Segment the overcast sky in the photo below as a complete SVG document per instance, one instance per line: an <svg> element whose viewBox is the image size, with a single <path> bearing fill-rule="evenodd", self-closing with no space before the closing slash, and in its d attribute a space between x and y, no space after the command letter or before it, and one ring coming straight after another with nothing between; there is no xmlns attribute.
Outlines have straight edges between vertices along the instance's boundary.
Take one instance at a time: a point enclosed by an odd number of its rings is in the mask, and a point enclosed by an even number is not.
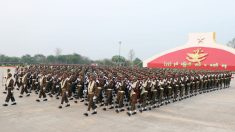
<svg viewBox="0 0 235 132"><path fill-rule="evenodd" d="M0 0L0 54L5 54L9 56L21 56L28 53L32 55L40 53L47 55L55 53L55 48L61 48L64 54L74 53L75 52L93 59L112 58L110 57L118 53L119 41L122 41L121 50L121 55L127 57L130 49L134 49L136 56L142 59L146 59L162 51L185 44L189 33L194 32L210 32L215 31L217 34L217 42L225 44L235 37L235 0Z"/></svg>

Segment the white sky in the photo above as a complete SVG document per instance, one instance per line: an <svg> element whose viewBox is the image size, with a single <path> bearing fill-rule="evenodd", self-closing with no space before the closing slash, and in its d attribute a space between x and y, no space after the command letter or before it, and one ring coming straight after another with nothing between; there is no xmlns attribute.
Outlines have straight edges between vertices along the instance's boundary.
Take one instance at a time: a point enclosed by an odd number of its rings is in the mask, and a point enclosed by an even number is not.
<svg viewBox="0 0 235 132"><path fill-rule="evenodd" d="M235 37L235 0L0 0L0 54L5 54L11 56L20 56L28 53L32 55L39 53L47 55L51 54L55 54L55 48L62 48L63 54L67 54L75 52L93 59L112 58L110 57L118 53L119 41L122 41L121 51L121 55L127 57L130 49L134 49L136 56L142 59L146 59L159 52L185 44L189 33L194 32L210 32L215 31L217 34L217 42L225 44Z"/></svg>

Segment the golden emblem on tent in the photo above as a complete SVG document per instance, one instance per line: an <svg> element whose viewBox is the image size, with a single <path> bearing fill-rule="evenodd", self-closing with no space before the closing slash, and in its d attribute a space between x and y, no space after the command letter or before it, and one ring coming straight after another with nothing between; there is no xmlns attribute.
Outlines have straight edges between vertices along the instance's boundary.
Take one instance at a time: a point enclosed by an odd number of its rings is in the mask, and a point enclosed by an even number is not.
<svg viewBox="0 0 235 132"><path fill-rule="evenodd" d="M205 60L207 55L208 55L208 53L204 53L204 51L203 50L199 48L199 49L194 50L193 53L187 53L187 57L186 58L189 62L196 63L201 63L201 61Z"/></svg>

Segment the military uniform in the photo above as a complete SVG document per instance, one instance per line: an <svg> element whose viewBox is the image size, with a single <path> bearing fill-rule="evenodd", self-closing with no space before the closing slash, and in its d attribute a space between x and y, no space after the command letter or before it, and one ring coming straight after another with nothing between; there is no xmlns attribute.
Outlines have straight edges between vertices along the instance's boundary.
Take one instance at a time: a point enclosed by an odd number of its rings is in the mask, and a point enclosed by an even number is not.
<svg viewBox="0 0 235 132"><path fill-rule="evenodd" d="M140 112L146 111L147 109L147 101L148 93L149 93L146 89L149 87L148 84L149 83L148 80L144 80L140 87L141 93L140 94L140 98L142 106L141 107Z"/></svg>
<svg viewBox="0 0 235 132"><path fill-rule="evenodd" d="M160 88L156 91L158 91L158 101L159 105L163 105L164 97L164 82L165 84L164 80L161 80L159 83L159 87L157 88Z"/></svg>
<svg viewBox="0 0 235 132"><path fill-rule="evenodd" d="M174 97L173 102L177 101L178 94L179 88L179 82L178 78L177 78L173 80L173 87Z"/></svg>
<svg viewBox="0 0 235 132"><path fill-rule="evenodd" d="M91 109L93 109L93 113L90 114L97 114L95 102L96 98L95 93L96 87L97 89L96 82L93 78L89 83L88 86L88 90L87 88L88 92L88 108L86 113L83 114L86 116L88 116Z"/></svg>
<svg viewBox="0 0 235 132"><path fill-rule="evenodd" d="M69 107L70 106L68 98L68 90L70 87L71 83L70 82L69 83L70 79L69 77L65 78L64 78L61 83L62 95L61 101L61 105L58 107L61 109L63 104L64 104L65 101L66 105L65 107Z"/></svg>
<svg viewBox="0 0 235 132"><path fill-rule="evenodd" d="M12 76L11 73L8 73L8 75L6 83L7 92L7 96L5 100L5 104L2 105L4 106L8 106L8 102L11 100L12 101L12 105L16 105L15 99L13 94L14 92L13 93L14 87L14 81Z"/></svg>
<svg viewBox="0 0 235 132"><path fill-rule="evenodd" d="M6 76L2 78L6 80L5 81L4 90L6 90L2 93L7 94L7 83L6 85L7 81L7 77L10 72L10 69L7 69L7 76Z"/></svg>
<svg viewBox="0 0 235 132"><path fill-rule="evenodd" d="M137 100L137 93L135 91L136 88L138 87L139 83L137 80L131 84L130 95L130 107L131 107L127 113L129 116L137 114L136 108Z"/></svg>
<svg viewBox="0 0 235 132"><path fill-rule="evenodd" d="M30 94L28 90L29 87L30 89L29 78L30 74L28 73L27 73L23 76L22 81L22 86L20 94L20 96L18 97L22 98L24 93L26 93L26 96L30 96Z"/></svg>
<svg viewBox="0 0 235 132"><path fill-rule="evenodd" d="M105 88L105 98L106 96L105 103L105 108L102 109L105 111L109 108L107 107L110 106L109 109L113 109L114 108L113 101L113 92L115 85L114 78L111 80L110 81L108 85L106 90Z"/></svg>
<svg viewBox="0 0 235 132"><path fill-rule="evenodd" d="M116 85L117 89L117 102L116 100L117 104L116 109L117 107L116 112L119 113L120 111L124 111L123 106L124 108L124 99L126 84L125 86L125 82L126 81L122 80L123 81L119 80Z"/></svg>
<svg viewBox="0 0 235 132"><path fill-rule="evenodd" d="M43 75L41 75L39 81L40 89L39 94L39 98L35 101L40 102L41 97L43 97L43 101L47 101L45 90L46 88L46 77Z"/></svg>
<svg viewBox="0 0 235 132"><path fill-rule="evenodd" d="M152 83L151 90L152 96L150 104L152 108L156 108L157 106L157 95L158 83L159 83L155 78L153 81L152 79Z"/></svg>

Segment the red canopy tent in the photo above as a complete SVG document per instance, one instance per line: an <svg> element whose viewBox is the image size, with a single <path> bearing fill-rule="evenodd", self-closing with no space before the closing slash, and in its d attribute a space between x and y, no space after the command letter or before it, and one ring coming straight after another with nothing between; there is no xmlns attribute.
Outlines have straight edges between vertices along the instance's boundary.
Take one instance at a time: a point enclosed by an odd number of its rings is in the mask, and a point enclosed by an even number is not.
<svg viewBox="0 0 235 132"><path fill-rule="evenodd" d="M212 33L193 33L189 35L189 40L187 44L182 46L165 52L154 56L144 61L144 67L155 68L175 68L180 69L184 68L191 69L195 69L200 70L198 69L211 70L224 70L235 71L235 49L233 49L229 47L224 45L218 44L215 41L215 34L214 32Z"/></svg>

